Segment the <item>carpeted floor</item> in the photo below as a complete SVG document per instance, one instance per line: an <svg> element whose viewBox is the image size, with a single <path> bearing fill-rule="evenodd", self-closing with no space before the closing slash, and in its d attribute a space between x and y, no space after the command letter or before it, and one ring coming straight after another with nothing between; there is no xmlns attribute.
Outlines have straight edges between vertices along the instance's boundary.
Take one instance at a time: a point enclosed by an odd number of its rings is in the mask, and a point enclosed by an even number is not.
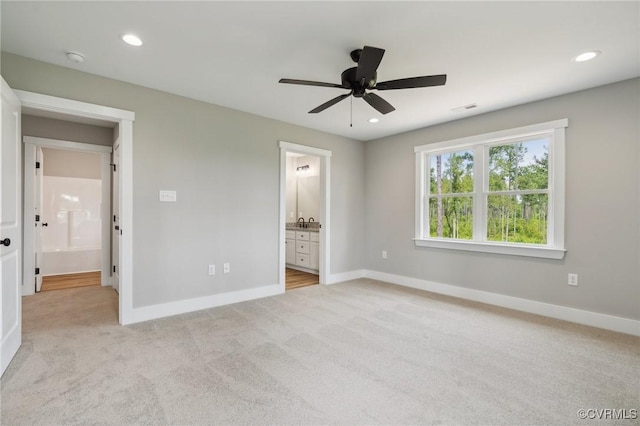
<svg viewBox="0 0 640 426"><path fill-rule="evenodd" d="M578 409L625 409L628 417L640 407L640 339L633 337L362 279L331 286L311 286L273 297L123 327L117 324L117 297L110 288L90 287L43 293L23 299L23 345L1 380L1 425L88 424L349 424L594 424L603 422L578 419ZM631 420L609 421L605 424L639 424Z"/></svg>

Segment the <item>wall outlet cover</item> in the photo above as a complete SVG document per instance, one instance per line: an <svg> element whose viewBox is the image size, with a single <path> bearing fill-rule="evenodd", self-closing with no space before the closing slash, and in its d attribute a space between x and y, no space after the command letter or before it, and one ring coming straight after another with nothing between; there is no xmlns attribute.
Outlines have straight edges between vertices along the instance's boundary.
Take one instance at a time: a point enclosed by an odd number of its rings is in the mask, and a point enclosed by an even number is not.
<svg viewBox="0 0 640 426"><path fill-rule="evenodd" d="M176 202L177 200L177 192L173 190L160 190L159 193L159 201L164 202Z"/></svg>

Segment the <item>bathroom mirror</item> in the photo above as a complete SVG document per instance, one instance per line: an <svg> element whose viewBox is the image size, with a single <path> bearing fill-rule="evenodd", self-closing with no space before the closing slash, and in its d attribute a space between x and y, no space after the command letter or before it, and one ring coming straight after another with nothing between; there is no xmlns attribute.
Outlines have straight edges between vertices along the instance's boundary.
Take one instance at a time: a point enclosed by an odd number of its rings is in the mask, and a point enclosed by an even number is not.
<svg viewBox="0 0 640 426"><path fill-rule="evenodd" d="M308 176L306 177L298 177L297 184L297 204L298 218L303 216L306 222L312 216L316 222L319 222L319 213L320 185L319 176Z"/></svg>
<svg viewBox="0 0 640 426"><path fill-rule="evenodd" d="M306 223L312 216L315 222L320 222L320 178L319 174L320 162L320 157L308 156L291 153L287 153L286 190L286 210L287 222L296 222L302 216Z"/></svg>

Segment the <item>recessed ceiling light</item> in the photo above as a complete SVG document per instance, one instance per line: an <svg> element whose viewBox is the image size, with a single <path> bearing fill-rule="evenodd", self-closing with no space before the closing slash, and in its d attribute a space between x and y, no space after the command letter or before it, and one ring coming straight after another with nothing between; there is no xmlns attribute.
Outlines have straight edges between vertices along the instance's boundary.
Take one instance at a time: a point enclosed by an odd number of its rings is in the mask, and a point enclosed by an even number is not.
<svg viewBox="0 0 640 426"><path fill-rule="evenodd" d="M602 53L598 50L592 50L594 51L589 51L582 53L574 58L573 60L576 62L582 62L590 60L596 57Z"/></svg>
<svg viewBox="0 0 640 426"><path fill-rule="evenodd" d="M141 46L143 43L141 39L135 35L133 34L126 34L122 36L122 40L126 43L133 46Z"/></svg>
<svg viewBox="0 0 640 426"><path fill-rule="evenodd" d="M379 121L379 119L377 118L371 118L367 121L370 123L378 123Z"/></svg>

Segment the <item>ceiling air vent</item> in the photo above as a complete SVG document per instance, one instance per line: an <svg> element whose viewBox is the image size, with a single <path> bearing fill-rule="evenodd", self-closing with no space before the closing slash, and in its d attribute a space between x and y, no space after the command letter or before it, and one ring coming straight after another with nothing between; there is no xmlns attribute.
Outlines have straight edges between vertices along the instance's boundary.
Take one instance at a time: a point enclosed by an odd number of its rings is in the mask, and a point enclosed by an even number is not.
<svg viewBox="0 0 640 426"><path fill-rule="evenodd" d="M456 112L468 110L478 107L476 103L471 103L473 104L470 104L455 108L451 109L451 111Z"/></svg>

